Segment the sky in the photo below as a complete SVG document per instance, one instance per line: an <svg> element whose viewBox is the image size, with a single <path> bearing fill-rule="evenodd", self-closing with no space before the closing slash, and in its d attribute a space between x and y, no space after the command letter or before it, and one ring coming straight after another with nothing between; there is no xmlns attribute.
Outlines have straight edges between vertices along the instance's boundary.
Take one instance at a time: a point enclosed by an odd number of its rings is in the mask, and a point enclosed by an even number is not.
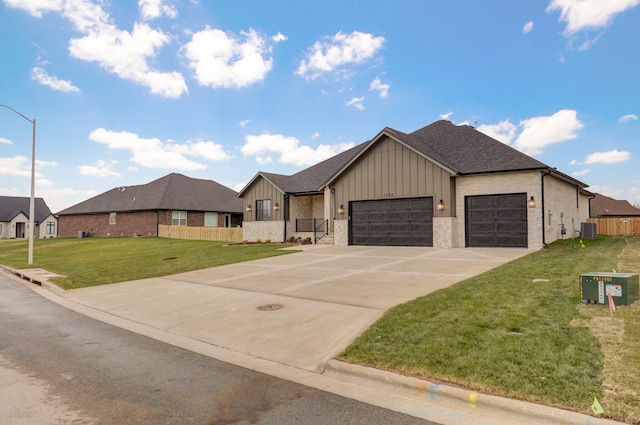
<svg viewBox="0 0 640 425"><path fill-rule="evenodd" d="M640 32L640 0L454 1L397 0L337 1L93 0L0 0L0 106L0 132L0 195L30 196L32 120L36 122L35 197L43 197L54 213L115 187L144 184L173 172L214 181L238 191L259 171L290 175L376 136L385 126L409 133L441 119L473 127L587 184L592 192L640 204Z"/></svg>

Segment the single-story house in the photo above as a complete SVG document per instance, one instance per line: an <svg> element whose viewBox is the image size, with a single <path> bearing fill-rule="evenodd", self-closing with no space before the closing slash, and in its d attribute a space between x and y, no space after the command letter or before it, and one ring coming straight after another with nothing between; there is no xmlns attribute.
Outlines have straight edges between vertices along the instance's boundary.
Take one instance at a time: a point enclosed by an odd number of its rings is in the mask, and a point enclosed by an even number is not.
<svg viewBox="0 0 640 425"><path fill-rule="evenodd" d="M634 207L626 200L617 200L600 194L596 194L590 201L590 217L594 218L607 217L640 217L640 208Z"/></svg>
<svg viewBox="0 0 640 425"><path fill-rule="evenodd" d="M0 239L13 238L20 239L29 237L29 225L30 197L0 196ZM52 213L43 198L34 198L34 238L53 238L57 236L57 219Z"/></svg>
<svg viewBox="0 0 640 425"><path fill-rule="evenodd" d="M147 184L117 187L59 212L58 217L58 236L63 237L92 236L158 236L158 225L210 227L234 227L242 225L242 201L237 198L237 192L211 180L190 178L181 174L172 173Z"/></svg>
<svg viewBox="0 0 640 425"><path fill-rule="evenodd" d="M455 125L444 119L408 134L387 127L370 140L291 176L261 172L257 173L239 193L244 205L243 238L247 240L265 239L280 240L305 236L334 245L381 245L452 247L517 247L535 249L558 239L579 234L580 224L589 217L589 198L592 194L585 189L587 185L466 125Z"/></svg>

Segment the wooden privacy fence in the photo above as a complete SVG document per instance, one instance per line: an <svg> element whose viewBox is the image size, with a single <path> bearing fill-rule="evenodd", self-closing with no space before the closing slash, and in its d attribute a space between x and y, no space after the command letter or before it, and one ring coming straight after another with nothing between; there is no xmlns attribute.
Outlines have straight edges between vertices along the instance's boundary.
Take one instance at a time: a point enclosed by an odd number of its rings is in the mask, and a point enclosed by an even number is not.
<svg viewBox="0 0 640 425"><path fill-rule="evenodd" d="M243 241L243 232L242 228L236 227L231 228L219 227L202 227L180 226L158 225L158 236L162 237L178 239L199 240L206 240L228 242L232 242L234 243Z"/></svg>
<svg viewBox="0 0 640 425"><path fill-rule="evenodd" d="M601 217L599 218L589 218L587 222L597 223L597 234L601 235L618 236L640 236L640 217Z"/></svg>

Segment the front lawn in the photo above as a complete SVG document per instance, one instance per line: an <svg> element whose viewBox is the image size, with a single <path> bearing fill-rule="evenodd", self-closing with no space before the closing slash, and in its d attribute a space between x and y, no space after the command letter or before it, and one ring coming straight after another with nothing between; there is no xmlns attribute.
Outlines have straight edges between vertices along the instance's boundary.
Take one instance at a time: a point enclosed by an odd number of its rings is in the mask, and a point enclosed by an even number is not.
<svg viewBox="0 0 640 425"><path fill-rule="evenodd" d="M65 289L71 289L168 275L193 270L286 254L294 251L279 249L290 245L276 244L264 244L229 246L222 242L178 240L152 237L154 238L83 238L38 239L34 241L34 265L27 265L28 249L27 240L8 240L0 241L0 263L18 269L39 267L68 277L56 278L50 280Z"/></svg>
<svg viewBox="0 0 640 425"><path fill-rule="evenodd" d="M588 413L595 396L602 403L606 416L629 421L640 421L640 381L637 377L640 369L639 341L640 306L619 307L615 322L610 320L607 306L582 306L579 301L579 277L580 273L617 271L638 273L640 266L640 244L636 238L628 245L626 238L601 237L596 240L584 240L585 248L581 248L579 240L553 243L543 249L476 277L391 309L382 318L363 334L340 356L341 360L441 382L453 383L470 389L558 406ZM629 324L619 342L620 357L616 358L618 376L609 370L611 355L605 356L596 336L590 331L593 317L605 318L605 329L611 329L622 321ZM624 249L627 263L618 262Z"/></svg>

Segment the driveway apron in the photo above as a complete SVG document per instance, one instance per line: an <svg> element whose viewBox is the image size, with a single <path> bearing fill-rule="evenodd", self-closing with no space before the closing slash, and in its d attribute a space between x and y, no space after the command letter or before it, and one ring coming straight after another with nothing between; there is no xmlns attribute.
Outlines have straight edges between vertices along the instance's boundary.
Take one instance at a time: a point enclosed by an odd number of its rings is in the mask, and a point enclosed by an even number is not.
<svg viewBox="0 0 640 425"><path fill-rule="evenodd" d="M310 246L303 251L287 255L161 277L67 291L64 296L71 300L123 318L248 355L311 371L323 370L326 362L340 353L360 334L392 307L484 272L532 252L520 249L445 249L410 247L324 247Z"/></svg>

